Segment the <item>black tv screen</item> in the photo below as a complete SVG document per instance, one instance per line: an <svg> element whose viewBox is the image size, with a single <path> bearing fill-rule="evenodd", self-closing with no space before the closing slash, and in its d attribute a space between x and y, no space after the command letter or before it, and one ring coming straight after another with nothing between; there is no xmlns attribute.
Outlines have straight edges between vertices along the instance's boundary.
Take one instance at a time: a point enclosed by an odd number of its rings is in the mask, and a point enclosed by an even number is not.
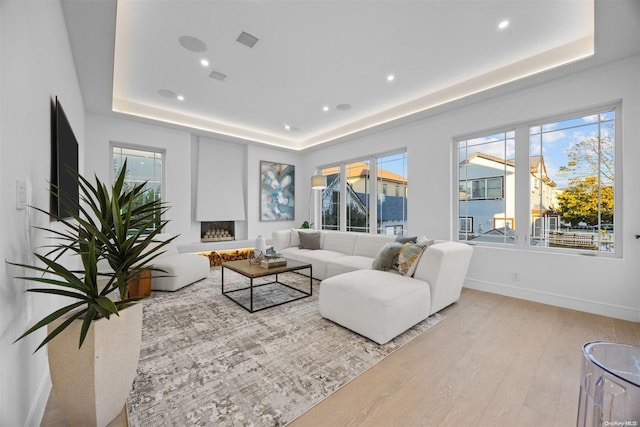
<svg viewBox="0 0 640 427"><path fill-rule="evenodd" d="M78 214L79 189L76 177L78 170L78 143L76 138L59 99L56 97L52 113L52 130L51 181L52 187L51 212L59 218L70 218L74 213Z"/></svg>

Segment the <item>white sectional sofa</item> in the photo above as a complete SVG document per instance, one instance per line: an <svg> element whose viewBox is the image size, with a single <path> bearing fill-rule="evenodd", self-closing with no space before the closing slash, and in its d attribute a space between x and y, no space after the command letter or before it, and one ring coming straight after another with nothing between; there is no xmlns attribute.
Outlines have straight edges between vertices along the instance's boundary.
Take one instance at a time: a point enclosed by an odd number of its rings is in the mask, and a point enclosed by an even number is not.
<svg viewBox="0 0 640 427"><path fill-rule="evenodd" d="M272 239L273 247L286 258L312 263L314 278L322 280L320 287L319 308L322 316L377 342L383 344L426 318L458 300L472 254L472 247L463 243L448 241L436 241L426 249L419 259L413 277L400 275L396 270L384 271L372 269L372 263L382 248L388 243L394 241L394 236L331 231L320 231L319 249L301 249L298 234L309 231L292 229L273 232Z"/></svg>

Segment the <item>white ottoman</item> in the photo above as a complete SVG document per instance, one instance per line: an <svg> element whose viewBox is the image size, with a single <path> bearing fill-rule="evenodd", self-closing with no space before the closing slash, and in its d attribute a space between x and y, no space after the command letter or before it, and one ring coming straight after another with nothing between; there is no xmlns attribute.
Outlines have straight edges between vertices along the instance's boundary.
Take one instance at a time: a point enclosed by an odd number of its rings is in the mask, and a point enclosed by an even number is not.
<svg viewBox="0 0 640 427"><path fill-rule="evenodd" d="M378 343L383 344L430 316L430 289L427 282L392 273L375 270L359 270L342 274L323 280L320 285L319 302L320 313L323 317L341 325Z"/></svg>
<svg viewBox="0 0 640 427"><path fill-rule="evenodd" d="M153 267L167 272L152 271L151 290L170 291L175 291L195 282L208 277L210 270L210 265L208 257L192 253L187 253L181 254L164 255L157 258L152 261ZM157 277L159 276L168 276L166 277Z"/></svg>

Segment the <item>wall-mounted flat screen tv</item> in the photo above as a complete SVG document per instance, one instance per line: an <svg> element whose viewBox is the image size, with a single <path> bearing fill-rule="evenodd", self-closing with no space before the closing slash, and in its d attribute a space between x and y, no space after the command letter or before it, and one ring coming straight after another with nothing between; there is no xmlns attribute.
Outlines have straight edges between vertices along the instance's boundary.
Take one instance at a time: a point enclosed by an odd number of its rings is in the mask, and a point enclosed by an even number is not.
<svg viewBox="0 0 640 427"><path fill-rule="evenodd" d="M52 106L52 124L51 183L52 187L51 206L51 212L59 218L68 218L78 213L79 188L76 176L78 172L78 143L61 103L57 96Z"/></svg>

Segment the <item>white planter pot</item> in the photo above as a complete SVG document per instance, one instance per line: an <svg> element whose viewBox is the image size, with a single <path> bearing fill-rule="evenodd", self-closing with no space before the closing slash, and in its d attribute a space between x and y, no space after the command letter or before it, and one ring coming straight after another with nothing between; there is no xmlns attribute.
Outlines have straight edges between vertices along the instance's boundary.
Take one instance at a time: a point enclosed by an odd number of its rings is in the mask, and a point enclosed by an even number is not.
<svg viewBox="0 0 640 427"><path fill-rule="evenodd" d="M104 318L94 321L81 348L78 348L82 320L77 320L60 334L48 343L48 352L49 366L54 393L70 425L75 426L105 426L122 412L136 374L141 345L142 315L143 303L136 303L119 311L120 316L113 316L108 320ZM49 331L53 330L62 320L48 326Z"/></svg>

